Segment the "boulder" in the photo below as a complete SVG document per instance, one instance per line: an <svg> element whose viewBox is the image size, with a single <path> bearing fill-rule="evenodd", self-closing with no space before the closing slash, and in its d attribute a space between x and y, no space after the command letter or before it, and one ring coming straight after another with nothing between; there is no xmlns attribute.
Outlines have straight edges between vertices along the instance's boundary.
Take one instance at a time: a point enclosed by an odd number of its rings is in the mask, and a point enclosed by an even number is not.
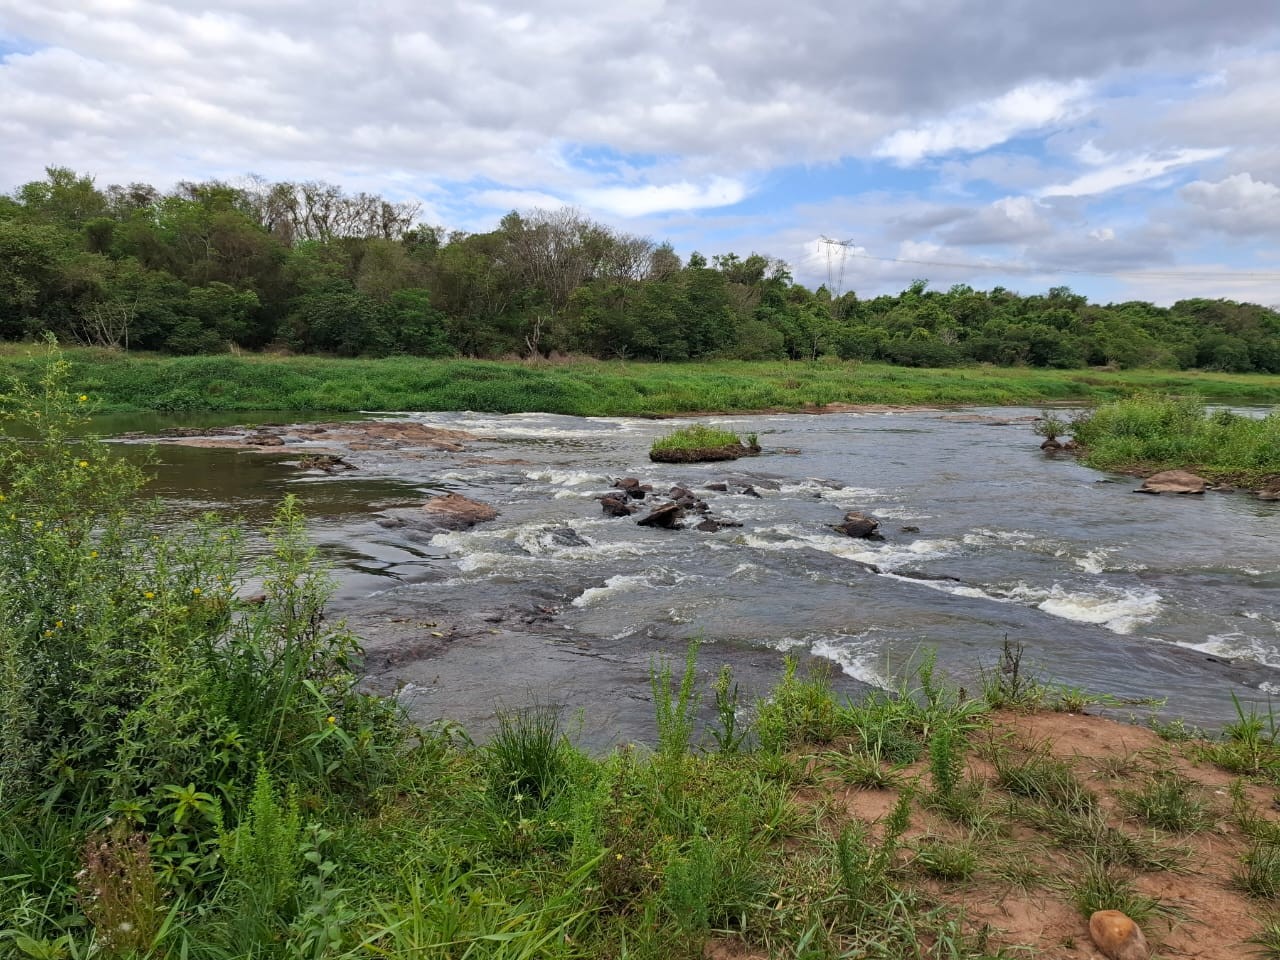
<svg viewBox="0 0 1280 960"><path fill-rule="evenodd" d="M590 547L591 543L570 527L558 527L546 531L546 539L553 544L564 547Z"/></svg>
<svg viewBox="0 0 1280 960"><path fill-rule="evenodd" d="M656 527L667 529L680 529L680 521L683 515L683 509L677 504L673 502L653 508L649 514L637 521L639 526Z"/></svg>
<svg viewBox="0 0 1280 960"><path fill-rule="evenodd" d="M673 486L669 491L668 495L671 500L678 501L684 499L693 499L693 494L689 490L681 486Z"/></svg>
<svg viewBox="0 0 1280 960"><path fill-rule="evenodd" d="M644 499L648 490L651 489L646 485L642 485L638 479L634 478L624 478L615 482L614 488L620 490L630 498L640 500Z"/></svg>
<svg viewBox="0 0 1280 960"><path fill-rule="evenodd" d="M920 533L920 528L915 525L904 525L900 527L900 531L904 533Z"/></svg>
<svg viewBox="0 0 1280 960"><path fill-rule="evenodd" d="M430 521L441 529L454 530L465 530L481 522L492 520L499 515L498 511L490 505L476 501L455 493L433 497L421 508Z"/></svg>
<svg viewBox="0 0 1280 960"><path fill-rule="evenodd" d="M612 517L623 517L631 515L634 509L631 504L631 499L625 492L606 495L599 498L604 515Z"/></svg>
<svg viewBox="0 0 1280 960"><path fill-rule="evenodd" d="M1171 470L1161 472L1147 478L1136 492L1155 494L1167 493L1182 494L1203 494L1208 483L1202 478L1185 470Z"/></svg>
<svg viewBox="0 0 1280 960"><path fill-rule="evenodd" d="M753 485L746 485L740 491L742 495L751 496L757 498L762 498L762 496Z"/></svg>
<svg viewBox="0 0 1280 960"><path fill-rule="evenodd" d="M1280 501L1280 488L1274 488L1272 489L1265 489L1261 490L1257 493L1257 497L1262 500L1273 501Z"/></svg>
<svg viewBox="0 0 1280 960"><path fill-rule="evenodd" d="M716 492L728 492L728 484L723 482L707 483L705 489Z"/></svg>
<svg viewBox="0 0 1280 960"><path fill-rule="evenodd" d="M1108 960L1149 960L1150 951L1142 931L1134 921L1120 910L1103 910L1092 913L1089 922L1089 932L1094 943Z"/></svg>
<svg viewBox="0 0 1280 960"><path fill-rule="evenodd" d="M871 539L884 539L879 533L880 521L858 512L851 512L846 514L842 522L834 526L835 530L852 538Z"/></svg>
<svg viewBox="0 0 1280 960"><path fill-rule="evenodd" d="M1057 452L1063 448L1063 444L1053 438L1043 440L1040 446L1041 449L1047 452Z"/></svg>

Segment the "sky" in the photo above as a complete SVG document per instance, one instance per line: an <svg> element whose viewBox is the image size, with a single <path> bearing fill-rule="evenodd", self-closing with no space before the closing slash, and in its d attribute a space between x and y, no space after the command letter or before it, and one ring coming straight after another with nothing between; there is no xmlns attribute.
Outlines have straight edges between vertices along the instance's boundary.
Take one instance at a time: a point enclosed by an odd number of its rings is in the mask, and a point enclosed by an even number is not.
<svg viewBox="0 0 1280 960"><path fill-rule="evenodd" d="M38 178L48 165L67 166L107 184L262 176L274 180L320 180L422 203L424 221L452 229L489 231L506 211L569 205L620 230L670 242L681 255L759 252L788 261L797 280L866 296L899 291L918 277L943 290L956 283L1038 292L1062 284L1102 302L1220 296L1280 306L1280 9L1275 0L714 0L523 0L519 4L432 0L224 0L216 8L173 0L0 0L0 192Z"/></svg>

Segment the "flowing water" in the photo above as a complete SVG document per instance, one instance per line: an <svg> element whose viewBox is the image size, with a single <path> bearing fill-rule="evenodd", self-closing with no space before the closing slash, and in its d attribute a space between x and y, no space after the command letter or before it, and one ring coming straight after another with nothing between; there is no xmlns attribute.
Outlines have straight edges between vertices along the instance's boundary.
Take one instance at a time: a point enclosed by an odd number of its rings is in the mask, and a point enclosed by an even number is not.
<svg viewBox="0 0 1280 960"><path fill-rule="evenodd" d="M824 658L852 681L885 686L930 648L950 676L974 689L1006 638L1026 645L1025 661L1050 680L1122 697L1167 699L1166 715L1213 727L1233 717L1232 692L1248 705L1280 688L1280 507L1239 493L1186 497L1135 495L1135 482L1041 454L1022 410L726 416L714 423L760 439L765 455L729 463L667 466L648 462L651 439L690 420L590 419L548 415L414 414L410 419L476 434L464 453L366 451L347 455L360 470L333 477L300 473L281 462L298 452L249 453L161 445L157 488L178 512L219 507L259 522L287 490L302 496L316 539L340 572L337 603L369 641L371 678L383 689L397 689L422 717L446 714L477 723L524 692L582 707L585 739L599 744L634 732L647 714L648 667L654 653L678 653L689 636L705 640L704 666L728 661L758 689L777 676L780 650ZM663 493L676 483L700 493L717 513L743 523L714 533L650 529L603 516L595 498L621 476L634 476ZM501 517L467 531L429 535L378 526L375 513L449 490L498 506ZM885 541L852 540L830 529L850 509L880 518ZM728 481L731 492L708 492L707 483Z"/></svg>

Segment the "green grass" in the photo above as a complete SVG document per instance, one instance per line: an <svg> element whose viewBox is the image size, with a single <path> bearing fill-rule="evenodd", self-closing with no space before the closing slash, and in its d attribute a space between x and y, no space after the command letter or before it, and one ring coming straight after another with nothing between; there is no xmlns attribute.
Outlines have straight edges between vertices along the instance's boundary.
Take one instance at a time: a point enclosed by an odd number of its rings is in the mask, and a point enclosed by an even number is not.
<svg viewBox="0 0 1280 960"><path fill-rule="evenodd" d="M73 389L87 393L106 411L381 411L472 410L503 413L534 412L607 416L657 416L699 412L722 413L771 409L802 410L833 403L917 405L1031 405L1055 401L1102 401L1146 390L1193 395L1212 402L1280 403L1280 376L1136 370L1119 372L980 367L924 369L855 362L738 362L659 364L581 360L554 364L408 358L336 359L260 355L175 357L74 348L64 351L71 365ZM0 375L34 379L40 368L38 348L0 344Z"/></svg>
<svg viewBox="0 0 1280 960"><path fill-rule="evenodd" d="M652 452L669 451L694 451L742 446L741 439L736 433L699 424L681 428L654 440L651 447Z"/></svg>
<svg viewBox="0 0 1280 960"><path fill-rule="evenodd" d="M1187 469L1211 481L1258 488L1280 482L1280 411L1259 419L1220 411L1209 414L1200 398L1146 394L1102 405L1086 417L1076 421L1072 433L1084 450L1084 461L1094 468L1145 474L1171 469Z"/></svg>

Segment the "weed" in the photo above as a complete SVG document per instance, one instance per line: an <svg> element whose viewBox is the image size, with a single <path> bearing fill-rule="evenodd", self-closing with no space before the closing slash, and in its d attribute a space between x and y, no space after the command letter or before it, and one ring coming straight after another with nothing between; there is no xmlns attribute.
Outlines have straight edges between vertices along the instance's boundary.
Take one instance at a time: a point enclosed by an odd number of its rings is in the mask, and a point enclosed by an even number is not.
<svg viewBox="0 0 1280 960"><path fill-rule="evenodd" d="M1242 858L1242 868L1235 873L1234 880L1236 885L1250 895L1261 899L1274 900L1280 898L1280 847L1269 840L1255 840L1248 851Z"/></svg>
<svg viewBox="0 0 1280 960"><path fill-rule="evenodd" d="M980 668L984 700L991 708L1034 708L1042 704L1045 697L1045 688L1035 677L1028 674L1024 668L1023 661L1025 646L1019 642L1011 643L1006 635L1003 641L999 663L992 669Z"/></svg>
<svg viewBox="0 0 1280 960"><path fill-rule="evenodd" d="M973 878L978 866L978 859L972 840L951 841L936 837L925 837L916 842L914 865L927 875L943 881L964 881Z"/></svg>
<svg viewBox="0 0 1280 960"><path fill-rule="evenodd" d="M1264 918L1260 921L1260 929L1258 933L1249 938L1248 942L1259 947L1256 953L1267 960L1280 960L1280 917L1272 915Z"/></svg>
<svg viewBox="0 0 1280 960"><path fill-rule="evenodd" d="M1019 761L1006 754L998 755L995 761L998 783L1011 793L1070 814L1088 813L1096 809L1097 799L1076 776L1070 765L1063 761L1049 756L1046 751L1041 750L1029 754Z"/></svg>
<svg viewBox="0 0 1280 960"><path fill-rule="evenodd" d="M1206 803L1198 794L1198 785L1175 771L1166 771L1150 779L1138 789L1117 791L1123 809L1130 815L1139 818L1152 826L1174 832L1187 833L1202 829L1209 821L1209 813Z"/></svg>
<svg viewBox="0 0 1280 960"><path fill-rule="evenodd" d="M560 710L555 707L536 704L524 709L498 712L498 729L485 750L491 794L517 815L547 806L564 786L568 777L567 745L560 730Z"/></svg>
<svg viewBox="0 0 1280 960"><path fill-rule="evenodd" d="M735 755L741 751L749 734L749 728L742 725L739 717L742 706L738 685L734 682L731 667L727 663L721 668L713 687L716 711L716 722L710 731L720 754Z"/></svg>
<svg viewBox="0 0 1280 960"><path fill-rule="evenodd" d="M1072 900L1082 917L1087 918L1098 910L1120 910L1141 926L1157 915L1168 915L1168 909L1163 907L1158 900L1142 895L1137 891L1131 878L1120 873L1110 864L1094 859L1084 861L1075 882L1069 884Z"/></svg>
<svg viewBox="0 0 1280 960"><path fill-rule="evenodd" d="M877 748L869 751L855 749L852 745L841 751L829 751L821 755L822 759L831 766L841 781L860 789L879 790L896 787L902 784L901 765L886 765Z"/></svg>

